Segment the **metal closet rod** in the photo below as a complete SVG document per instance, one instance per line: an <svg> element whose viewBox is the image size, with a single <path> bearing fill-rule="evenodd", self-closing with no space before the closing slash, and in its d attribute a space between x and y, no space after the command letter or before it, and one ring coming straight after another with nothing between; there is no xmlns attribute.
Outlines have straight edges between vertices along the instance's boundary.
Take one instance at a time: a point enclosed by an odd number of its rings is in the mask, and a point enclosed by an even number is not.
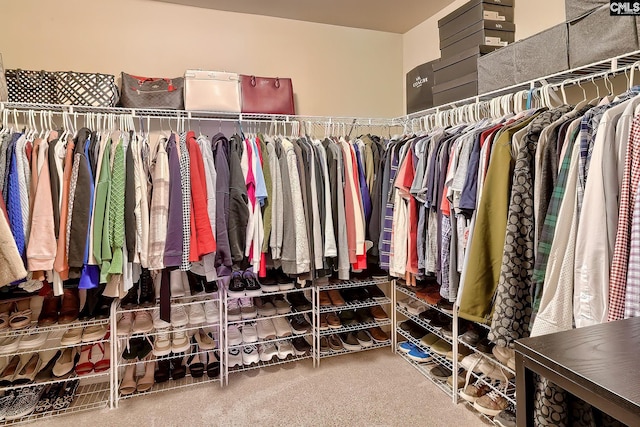
<svg viewBox="0 0 640 427"><path fill-rule="evenodd" d="M120 115L146 119L191 120L225 122L256 122L267 123L275 121L280 123L307 122L323 124L370 126L403 126L403 120L397 119L327 116L281 115L238 113L232 113L197 111L150 109L135 109L116 107L103 107L77 106L54 104L0 103L0 111L6 109L11 111L16 110L20 112L33 111L50 111L54 114L61 115L65 113L75 117L88 114Z"/></svg>

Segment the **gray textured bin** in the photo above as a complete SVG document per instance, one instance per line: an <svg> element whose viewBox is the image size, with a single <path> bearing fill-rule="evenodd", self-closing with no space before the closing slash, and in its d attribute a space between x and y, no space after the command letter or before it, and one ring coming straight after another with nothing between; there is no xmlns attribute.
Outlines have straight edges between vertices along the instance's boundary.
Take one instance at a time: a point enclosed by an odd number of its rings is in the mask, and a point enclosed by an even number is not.
<svg viewBox="0 0 640 427"><path fill-rule="evenodd" d="M638 50L639 43L636 25L636 18L632 16L610 16L608 4L579 19L569 23L569 60L571 68L583 66L595 62Z"/></svg>
<svg viewBox="0 0 640 427"><path fill-rule="evenodd" d="M566 18L567 21L572 21L581 17L587 14L593 10L604 5L609 5L609 0L565 0L565 4Z"/></svg>
<svg viewBox="0 0 640 427"><path fill-rule="evenodd" d="M478 93L482 94L516 84L515 77L516 73L515 60L515 44L512 44L485 55L478 58Z"/></svg>
<svg viewBox="0 0 640 427"><path fill-rule="evenodd" d="M569 69L568 40L568 31L567 24L563 23L537 34L517 42L513 45L515 52L516 83L520 83L525 82Z"/></svg>

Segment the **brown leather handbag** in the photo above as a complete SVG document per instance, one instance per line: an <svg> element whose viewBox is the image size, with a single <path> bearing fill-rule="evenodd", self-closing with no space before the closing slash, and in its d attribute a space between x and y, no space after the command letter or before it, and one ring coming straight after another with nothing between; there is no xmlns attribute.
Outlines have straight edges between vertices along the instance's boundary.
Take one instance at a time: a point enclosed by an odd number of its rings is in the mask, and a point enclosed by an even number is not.
<svg viewBox="0 0 640 427"><path fill-rule="evenodd" d="M288 78L270 78L241 75L241 85L242 113L274 114L291 115L295 115L292 81Z"/></svg>

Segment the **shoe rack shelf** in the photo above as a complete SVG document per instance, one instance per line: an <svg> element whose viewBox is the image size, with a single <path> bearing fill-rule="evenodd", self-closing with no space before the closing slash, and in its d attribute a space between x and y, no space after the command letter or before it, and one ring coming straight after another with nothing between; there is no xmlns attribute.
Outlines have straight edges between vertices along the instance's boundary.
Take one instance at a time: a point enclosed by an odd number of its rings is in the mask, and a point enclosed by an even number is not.
<svg viewBox="0 0 640 427"><path fill-rule="evenodd" d="M279 359L278 356L274 356L271 361L261 361L248 365L244 365L240 367L237 366L229 369L229 374L245 372L257 369L266 368L289 363L294 362L298 362L308 360L312 358L312 354L307 354L300 356L293 356L289 355L286 359Z"/></svg>
<svg viewBox="0 0 640 427"><path fill-rule="evenodd" d="M446 358L446 357L433 352L419 340L413 337L406 331L405 331L399 327L397 329L397 333L403 337L407 341L411 342L421 350L426 353L430 355L430 361L438 363L440 365L445 367L453 372L453 361Z"/></svg>
<svg viewBox="0 0 640 427"><path fill-rule="evenodd" d="M447 395L451 396L453 393L452 389L445 380L441 380L433 378L430 374L430 370L437 365L431 362L422 363L415 361L411 359L404 353L398 351L397 354L422 375L431 381L441 390Z"/></svg>
<svg viewBox="0 0 640 427"><path fill-rule="evenodd" d="M159 304L148 307L121 308L119 301L115 301L112 307L111 319L114 319L111 325L112 347L112 360L117 362L114 367L111 380L113 407L118 407L119 401L156 393L198 385L219 382L221 387L223 382L221 374L214 378L207 377L206 368L203 377L195 378L190 375L186 360L191 355L199 356L211 352L216 354L218 361L222 361L223 323L222 303L218 292L207 293L202 292L192 295L187 295L171 298L171 308L181 307L187 311L189 306L211 302L217 303L218 311L217 315L218 321L209 323L190 324L159 330L155 328L147 333L136 332L125 335L118 335L117 322L124 313L139 313L145 311L152 312L159 309ZM176 380L170 379L161 383L155 382L150 390L123 395L120 390L125 368L132 365L136 365L136 372L138 364L154 362L155 367L159 361L184 359L186 373L185 377ZM174 330L186 333L189 343L189 348L184 352L162 356L154 356L152 351L144 360L132 359L125 359L123 355L128 341L134 338L150 339L152 348L158 335L171 335ZM212 332L216 346L214 350L199 350L198 344L192 340L191 336L201 328Z"/></svg>
<svg viewBox="0 0 640 427"><path fill-rule="evenodd" d="M75 380L81 380L82 382L99 383L109 384L109 379L110 373L107 369L107 371L97 373L93 372L88 374L78 375L74 372L60 378L54 378L50 380L42 381L36 381L31 383L25 384L0 387L0 393L6 392L12 390L18 390L40 385L47 385L67 382Z"/></svg>
<svg viewBox="0 0 640 427"><path fill-rule="evenodd" d="M110 386L108 382L101 382L84 385L80 385L75 392L73 400L69 407L62 409L45 411L28 415L17 420L5 421L0 422L0 425L7 426L20 425L64 415L94 410L104 409L109 406L110 398Z"/></svg>
<svg viewBox="0 0 640 427"><path fill-rule="evenodd" d="M5 357L17 355L30 354L36 352L41 352L59 350L63 350L67 348L76 346L78 347L86 345L90 345L103 344L111 341L108 339L100 339L78 343L75 344L63 345L60 342L60 336L52 338L48 338L42 345L35 348L27 349L19 349L9 354L0 354L0 357Z"/></svg>
<svg viewBox="0 0 640 427"><path fill-rule="evenodd" d="M354 325L346 326L343 325L339 328L330 328L327 330L320 330L318 333L320 337L322 337L338 333L349 332L355 332L361 330L366 330L375 327L382 327L391 325L391 319L385 319L387 320L376 321L363 323L359 323Z"/></svg>
<svg viewBox="0 0 640 427"><path fill-rule="evenodd" d="M60 332L75 328L84 328L94 326L108 325L111 319L107 318L105 319L95 319L84 321L79 321L77 320L73 322L65 324L56 324L49 326L38 326L37 322L32 322L30 326L19 329L12 329L8 328L0 331L0 339L11 336L18 336L31 335L43 333Z"/></svg>
<svg viewBox="0 0 640 427"><path fill-rule="evenodd" d="M397 291L419 302L424 306L438 311L449 317L453 318L453 313L442 309L442 308L437 305L431 304L424 300L418 297L415 292L400 284L396 281L395 287L396 291Z"/></svg>
<svg viewBox="0 0 640 427"><path fill-rule="evenodd" d="M361 331L377 327L388 329L393 323L393 318L381 319L349 325L342 325L338 328L332 327L320 329L320 315L334 312L336 313L378 306L392 308L392 299L388 296L392 289L383 297L374 298L372 297L364 301L347 301L342 305L319 306L320 292L335 290L344 290L390 284L389 278L372 278L370 279L357 279L346 281L337 281L332 283L315 286L313 294L318 306L315 317L314 340L316 351L314 357L319 367L320 359L393 346L392 338L383 342L377 342L372 339L372 345L351 350L347 349L336 350L330 349L321 351L320 340L333 334L337 334Z"/></svg>
<svg viewBox="0 0 640 427"><path fill-rule="evenodd" d="M405 309L396 304L396 312L411 320L429 332L435 335L451 344L453 344L452 338L442 333L441 328L437 328L433 326L428 322L417 315L410 313Z"/></svg>
<svg viewBox="0 0 640 427"><path fill-rule="evenodd" d="M329 349L329 352L320 352L320 357L325 358L347 354L356 353L382 348L389 347L391 342L390 339L389 341L380 343L376 343L374 342L371 346L363 347L357 350L351 350L347 349L337 350Z"/></svg>
<svg viewBox="0 0 640 427"><path fill-rule="evenodd" d="M188 374L183 378L175 380L171 379L167 381L159 383L155 383L152 389L144 392L136 392L132 394L119 396L119 400L125 400L142 396L153 394L195 386L220 382L220 378L217 377L213 378L208 377L206 373L201 378L195 378Z"/></svg>
<svg viewBox="0 0 640 427"><path fill-rule="evenodd" d="M314 341L307 338L313 336L312 331L314 327L315 316L317 311L315 292L306 290L309 288L294 288L270 291L260 290L261 293L251 297L230 295L225 288L223 300L224 304L223 310L224 318L224 356L225 361L223 374L224 384L228 385L229 374L244 372L295 362L303 361L312 358L315 350ZM284 337L279 337L272 339L259 339L254 342L244 342L232 345L228 341L228 327L235 326L241 328L247 324L255 323L261 320L271 320L281 318L287 319L298 315L303 316L309 323L311 328L309 332L298 334L292 331L292 335ZM245 347L253 346L257 347L266 344L275 344L293 340L299 337L305 339L311 347L309 354L296 356L290 354L284 359L280 359L275 354L270 361L261 361L245 365L245 364L230 366L228 349L238 349L242 352ZM228 316L229 301L244 298L250 298L253 304L254 298L272 298L270 297L284 298L291 308L289 312L265 316L258 313L255 317L238 320L230 320ZM290 297L292 294L302 292L305 297L312 304L310 309L297 311Z"/></svg>

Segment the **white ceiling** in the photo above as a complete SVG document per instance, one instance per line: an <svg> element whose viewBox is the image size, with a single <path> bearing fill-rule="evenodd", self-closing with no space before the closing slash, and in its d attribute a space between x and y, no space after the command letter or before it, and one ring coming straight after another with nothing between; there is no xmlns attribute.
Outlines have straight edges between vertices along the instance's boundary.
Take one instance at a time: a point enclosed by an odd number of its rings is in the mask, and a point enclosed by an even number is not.
<svg viewBox="0 0 640 427"><path fill-rule="evenodd" d="M219 10L284 18L358 28L398 33L404 33L427 19L455 0L303 0L156 0L167 2Z"/></svg>

